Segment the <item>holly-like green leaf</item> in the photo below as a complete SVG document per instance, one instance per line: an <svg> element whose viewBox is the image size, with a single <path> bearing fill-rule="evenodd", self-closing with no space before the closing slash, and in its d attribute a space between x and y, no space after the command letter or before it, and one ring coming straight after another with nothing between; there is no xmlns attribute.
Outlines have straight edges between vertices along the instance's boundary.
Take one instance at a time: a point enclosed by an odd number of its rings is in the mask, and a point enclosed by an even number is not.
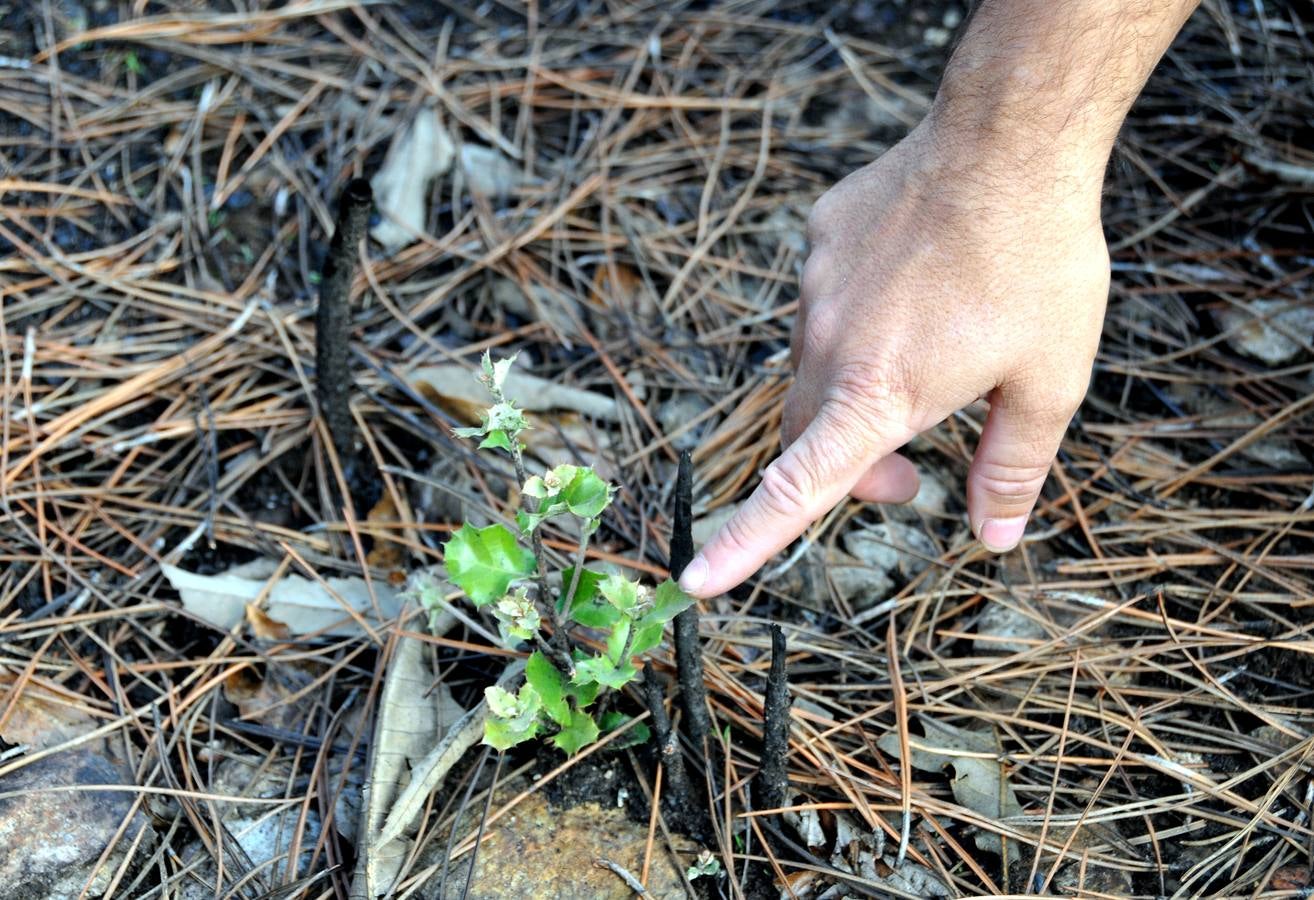
<svg viewBox="0 0 1314 900"><path fill-rule="evenodd" d="M571 513L583 519L590 520L599 516L611 501L611 487L589 467L577 467L573 476L561 491L560 497L566 504Z"/></svg>
<svg viewBox="0 0 1314 900"><path fill-rule="evenodd" d="M505 720L489 717L485 721L483 742L497 750L502 751L534 738L537 734L539 729L539 720L534 720L524 727L514 727Z"/></svg>
<svg viewBox="0 0 1314 900"><path fill-rule="evenodd" d="M646 617L636 622L633 628L631 642L631 655L640 655L660 645L665 627L663 622L657 621L648 621Z"/></svg>
<svg viewBox="0 0 1314 900"><path fill-rule="evenodd" d="M653 595L652 606L639 617L634 626L631 651L635 656L654 648L660 644L665 625L678 614L692 605L693 600L682 592L674 582L668 579L658 586Z"/></svg>
<svg viewBox="0 0 1314 900"><path fill-rule="evenodd" d="M633 726L624 736L619 738L608 745L608 749L618 750L647 743L651 738L651 731L645 723L641 722ZM631 721L632 717L618 711L613 710L603 714L599 722L600 729L604 733L608 733L625 725Z"/></svg>
<svg viewBox="0 0 1314 900"><path fill-rule="evenodd" d="M595 657L580 661L576 665L575 681L579 683L593 682L606 687L619 690L637 676L637 671L628 661L618 666L605 657Z"/></svg>
<svg viewBox="0 0 1314 900"><path fill-rule="evenodd" d="M479 444L479 449L488 449L492 448L501 449L511 452L513 448L511 440L505 431L501 429L492 429L488 433L484 440Z"/></svg>
<svg viewBox="0 0 1314 900"><path fill-rule="evenodd" d="M530 739L538 733L539 723L538 713L542 707L542 700L531 684L525 683L516 696L495 685L485 688L485 700L489 713L485 721L484 742L498 750L504 750Z"/></svg>
<svg viewBox="0 0 1314 900"><path fill-rule="evenodd" d="M624 613L633 610L639 601L639 586L637 581L631 581L618 574L612 574L603 579L598 587L599 591L613 607Z"/></svg>
<svg viewBox="0 0 1314 900"><path fill-rule="evenodd" d="M514 534L502 525L494 524L481 529L465 524L444 545L444 564L450 580L463 590L477 607L503 597L513 581L531 576L536 562L532 553L518 544Z"/></svg>
<svg viewBox="0 0 1314 900"><path fill-rule="evenodd" d="M571 711L566 699L564 678L554 664L539 651L534 651L527 660L525 672L527 683L531 685L541 698L543 709L554 722L563 727L569 726L571 719Z"/></svg>
<svg viewBox="0 0 1314 900"><path fill-rule="evenodd" d="M652 621L668 622L675 618L678 614L693 605L694 600L682 591L674 581L668 578L657 587L654 593L653 607L645 613L643 619Z"/></svg>
<svg viewBox="0 0 1314 900"><path fill-rule="evenodd" d="M595 742L599 735L599 727L589 714L581 711L574 711L569 724L561 729L552 739L555 745L569 755L573 755L583 748Z"/></svg>
<svg viewBox="0 0 1314 900"><path fill-rule="evenodd" d="M570 617L572 621L589 628L608 629L620 618L620 612L614 607L601 598L598 588L605 575L585 569L581 573L580 579L571 602ZM572 579L574 568L564 569L562 576L563 590L568 589Z"/></svg>
<svg viewBox="0 0 1314 900"><path fill-rule="evenodd" d="M566 695L571 698L578 709L584 709L590 706L596 699L600 691L600 685L595 681L587 681L582 683L571 680L564 685ZM579 662L589 658L582 651L576 650L573 655L577 666Z"/></svg>
<svg viewBox="0 0 1314 900"><path fill-rule="evenodd" d="M606 651L607 657L615 666L625 662L621 657L625 650L632 626L632 620L622 616L613 626L606 640Z"/></svg>

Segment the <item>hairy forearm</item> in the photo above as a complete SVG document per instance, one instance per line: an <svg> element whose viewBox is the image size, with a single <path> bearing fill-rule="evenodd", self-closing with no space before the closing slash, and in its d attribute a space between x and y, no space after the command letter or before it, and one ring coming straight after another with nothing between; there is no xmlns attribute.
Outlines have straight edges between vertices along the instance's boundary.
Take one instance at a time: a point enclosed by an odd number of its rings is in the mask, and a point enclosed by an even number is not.
<svg viewBox="0 0 1314 900"><path fill-rule="evenodd" d="M1200 0L983 0L948 67L930 117L942 135L986 155L1005 170L1057 169L1068 176L1099 179L1123 119L1153 68Z"/></svg>

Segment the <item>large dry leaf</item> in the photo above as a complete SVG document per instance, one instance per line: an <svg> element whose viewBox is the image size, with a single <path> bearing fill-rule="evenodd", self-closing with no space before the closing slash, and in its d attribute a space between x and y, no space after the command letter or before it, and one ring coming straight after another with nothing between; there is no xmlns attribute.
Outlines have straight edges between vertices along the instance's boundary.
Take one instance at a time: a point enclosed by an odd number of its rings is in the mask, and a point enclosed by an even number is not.
<svg viewBox="0 0 1314 900"><path fill-rule="evenodd" d="M363 634L357 615L374 629L397 616L401 605L396 591L383 581L373 581L373 590L360 578L331 578L322 583L297 575L284 575L269 590L263 612L272 620L284 624L292 635L315 634L350 637ZM229 630L244 619L247 604L260 597L277 565L270 560L257 560L233 568L222 574L209 576L196 574L171 565L162 565L161 570L179 594L186 610L219 628Z"/></svg>
<svg viewBox="0 0 1314 900"><path fill-rule="evenodd" d="M27 683L16 699L11 696L16 680L11 676L4 676L0 681L0 712L9 707L9 713L0 730L0 738L9 744L26 746L30 750L38 750L58 746L94 730L98 724L76 697L49 690Z"/></svg>
<svg viewBox="0 0 1314 900"><path fill-rule="evenodd" d="M504 383L505 394L521 409L532 412L555 410L571 410L590 417L612 422L620 420L617 402L611 397L547 380L513 367ZM492 404L487 391L477 379L473 368L453 362L415 368L407 379L420 390L423 385L443 397L472 404L482 408Z"/></svg>
<svg viewBox="0 0 1314 900"><path fill-rule="evenodd" d="M454 147L436 109L427 108L420 111L405 130L393 140L383 164L371 181L377 210L382 220L370 230L370 236L391 253L419 239L424 233L427 215L426 203L432 179L449 171L454 157Z"/></svg>
<svg viewBox="0 0 1314 900"><path fill-rule="evenodd" d="M925 737L911 737L911 763L917 769L936 772L950 765L955 772L950 784L956 802L989 820L994 821L1023 815L1023 810L997 756L999 750L997 737L993 731L976 731L964 729L923 717L922 721ZM975 837L977 847L1001 855L1004 847L999 836L993 832L979 831ZM901 758L898 734L891 732L882 736L877 743L882 750L895 758ZM1009 843L1009 859L1021 857L1015 843ZM989 754L988 758L965 754Z"/></svg>
<svg viewBox="0 0 1314 900"><path fill-rule="evenodd" d="M473 193L489 197L504 197L517 191L526 182L521 166L491 147L467 142L462 145L459 155L462 173L468 188Z"/></svg>
<svg viewBox="0 0 1314 900"><path fill-rule="evenodd" d="M382 836L384 823L405 786L425 778L424 772L416 770L466 712L454 701L447 686L437 681L423 640L399 636L385 677L371 750L368 776L365 783L358 840L358 860L351 891L352 898L374 898L387 889L396 879L413 846L413 828L395 828L386 836ZM437 629L445 631L455 620L450 615L439 617ZM420 574L411 579L412 588L416 587Z"/></svg>

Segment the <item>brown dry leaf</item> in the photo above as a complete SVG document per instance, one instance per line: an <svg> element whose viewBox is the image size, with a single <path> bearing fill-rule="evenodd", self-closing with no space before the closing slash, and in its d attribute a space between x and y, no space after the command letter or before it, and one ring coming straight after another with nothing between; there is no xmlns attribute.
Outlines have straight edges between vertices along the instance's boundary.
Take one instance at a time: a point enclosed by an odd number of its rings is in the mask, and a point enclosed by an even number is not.
<svg viewBox="0 0 1314 900"><path fill-rule="evenodd" d="M271 663L262 678L254 669L247 667L230 674L223 682L224 697L238 708L240 718L283 730L299 730L306 714L305 706L297 702L299 693L316 675L307 666L291 663Z"/></svg>
<svg viewBox="0 0 1314 900"><path fill-rule="evenodd" d="M540 378L520 368L513 367L503 383L506 396L514 401L519 408L529 412L567 410L610 422L618 421L620 417L618 405L614 399L605 395ZM473 405L477 423L478 412L492 404L486 390L476 377L475 368L455 362L416 367L407 377L407 381L421 391L427 386L440 397Z"/></svg>
<svg viewBox="0 0 1314 900"><path fill-rule="evenodd" d="M595 272L593 283L594 290L609 308L622 309L630 314L646 318L655 314L658 310L657 302L649 291L640 274L635 268L623 263L613 265L599 264Z"/></svg>
<svg viewBox="0 0 1314 900"><path fill-rule="evenodd" d="M419 239L425 229L430 182L450 169L456 151L436 108L429 107L420 111L393 140L383 164L371 181L377 209L382 219L370 231L370 236L390 254Z"/></svg>
<svg viewBox="0 0 1314 900"><path fill-rule="evenodd" d="M377 530L374 535L374 545L367 555L367 564L372 567L386 570L390 572L401 569L404 563L404 551L402 545L388 538L396 532L390 528ZM401 518L390 491L384 490L378 502L372 507L367 516L367 521L376 524L393 524L399 522Z"/></svg>
<svg viewBox="0 0 1314 900"><path fill-rule="evenodd" d="M1308 866L1294 865L1281 868L1274 872L1268 886L1268 890L1277 891L1305 891L1312 886L1311 870Z"/></svg>
<svg viewBox="0 0 1314 900"><path fill-rule="evenodd" d="M270 641L286 641L290 636L290 630L286 624L271 617L254 604L248 603L246 607L246 618L253 635L258 639Z"/></svg>
<svg viewBox="0 0 1314 900"><path fill-rule="evenodd" d="M36 750L57 746L95 729L98 723L87 711L79 698L29 683L24 684L16 700L11 697L17 679L7 675L1 683L5 685L0 696L0 713L12 703L12 710L0 726L0 738L9 744L20 745Z"/></svg>

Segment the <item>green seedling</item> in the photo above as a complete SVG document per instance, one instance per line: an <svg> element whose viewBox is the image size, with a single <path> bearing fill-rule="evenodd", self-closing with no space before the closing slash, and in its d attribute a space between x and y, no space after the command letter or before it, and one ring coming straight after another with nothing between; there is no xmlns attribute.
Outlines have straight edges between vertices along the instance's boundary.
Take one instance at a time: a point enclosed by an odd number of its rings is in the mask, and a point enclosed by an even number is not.
<svg viewBox="0 0 1314 900"><path fill-rule="evenodd" d="M553 744L570 755L595 742L601 733L622 727L629 719L613 710L595 719L594 704L607 691L619 691L639 675L633 659L660 645L666 624L693 602L669 579L653 588L616 574L604 574L585 568L585 551L614 495L614 489L587 466L559 465L540 475L527 475L521 436L530 427L524 414L503 391L515 357L493 362L485 352L479 377L494 401L481 415L480 426L454 429L458 437L479 440L479 448L509 454L521 484L521 504L515 515L516 530L497 523L480 529L465 523L443 547L448 577L477 608L488 608L498 625L501 641L509 650L528 645L534 648L526 663L524 683L515 694L499 686L487 687L484 742L500 751L540 736L550 736ZM551 519L573 520L580 537L574 564L560 572L561 591L550 591L539 528ZM601 632L603 649L597 653L569 640L568 633L575 625ZM623 739L643 741L648 731L641 725L632 727ZM554 623L551 645L542 634L545 622Z"/></svg>

